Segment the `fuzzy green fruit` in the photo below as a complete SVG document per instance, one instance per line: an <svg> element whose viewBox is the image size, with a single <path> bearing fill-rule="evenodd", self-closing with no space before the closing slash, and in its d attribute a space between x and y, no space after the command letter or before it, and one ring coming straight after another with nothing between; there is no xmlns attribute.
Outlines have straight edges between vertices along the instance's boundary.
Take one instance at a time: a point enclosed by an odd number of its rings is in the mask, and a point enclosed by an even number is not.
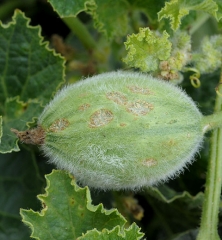
<svg viewBox="0 0 222 240"><path fill-rule="evenodd" d="M202 115L192 100L180 89L168 83L143 74L127 72L111 72L92 77L66 87L59 92L45 108L38 121L39 128L30 131L27 137L32 142L40 144L43 151L49 158L50 162L54 163L60 168L67 170L73 174L78 181L91 187L103 189L137 189L143 186L149 186L176 176L192 161L195 154L199 149L203 139Z"/></svg>

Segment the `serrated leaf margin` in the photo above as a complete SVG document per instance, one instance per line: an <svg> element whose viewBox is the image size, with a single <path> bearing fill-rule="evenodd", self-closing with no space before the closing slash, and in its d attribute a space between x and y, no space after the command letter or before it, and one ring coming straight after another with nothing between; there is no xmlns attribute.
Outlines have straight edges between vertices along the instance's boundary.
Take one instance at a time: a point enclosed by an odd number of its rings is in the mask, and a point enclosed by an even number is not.
<svg viewBox="0 0 222 240"><path fill-rule="evenodd" d="M18 22L16 22L16 17L20 14L26 21L27 19L26 26L29 29L38 29L38 34L36 37L38 36L39 37L39 41L38 42L40 47L44 47L47 51L52 53L54 55L52 56L58 57L63 60L63 65L62 63L63 71L62 78L60 83L57 87L55 92L53 92L53 96L65 82L65 59L60 53L56 53L56 51L48 46L51 44L49 42L44 40L44 38L41 34L41 28L38 24L38 26L34 26L30 25L31 19L25 16L25 13L18 9L15 9L14 13L12 17L12 21L8 22L9 23L5 24L0 20L0 27L5 28L5 29L11 27L9 26L14 25Z"/></svg>
<svg viewBox="0 0 222 240"><path fill-rule="evenodd" d="M109 215L113 213L114 213L121 218L123 222L124 222L122 226L118 225L119 227L122 232L127 221L118 211L119 210L112 208L114 209L107 210L104 208L102 203L101 203L97 205L96 206L92 205L92 201L90 191L87 185L83 188L79 187L75 182L75 178L72 175L67 173L72 180L71 179L71 184L74 188L74 191L78 192L79 191L85 191L87 202L86 208L90 211L92 212L96 212L100 207L102 213L106 214L104 215ZM22 218L22 222L31 228L31 237L38 240L43 240L36 237L34 237L34 227L32 223L28 221L26 221L23 212L27 212L27 213L31 212L36 215L36 214L42 217L44 216L48 208L47 207L44 203L44 198L46 198L49 194L48 188L49 189L51 185L51 183L48 177L53 174L55 173L59 173L64 172L66 171L53 169L51 173L46 175L45 174L46 182L45 192L46 193L37 195L37 197L40 201L43 207L40 212L33 211L32 209L28 210L24 209L20 209L20 214Z"/></svg>

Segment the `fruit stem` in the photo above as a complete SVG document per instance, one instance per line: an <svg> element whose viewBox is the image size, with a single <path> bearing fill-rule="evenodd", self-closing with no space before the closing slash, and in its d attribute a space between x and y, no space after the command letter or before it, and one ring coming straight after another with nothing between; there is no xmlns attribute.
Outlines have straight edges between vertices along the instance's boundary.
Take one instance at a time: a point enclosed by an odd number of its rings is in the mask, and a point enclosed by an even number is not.
<svg viewBox="0 0 222 240"><path fill-rule="evenodd" d="M222 127L222 111L219 110L219 112L214 111L216 112L213 114L208 116L204 116L202 120L202 127L204 135L207 131L213 130L217 128ZM218 98L221 98L221 96L218 96Z"/></svg>
<svg viewBox="0 0 222 240"><path fill-rule="evenodd" d="M205 197L203 205L201 221L199 233L196 240L201 240L210 239L219 240L220 238L218 234L217 228L218 224L218 217L220 204L220 200L222 180L222 128L218 128L213 131L211 138L210 157L208 165L206 185L205 192ZM206 117L203 122L205 122L205 130L207 131L221 126L222 120L221 122L222 116L221 112L222 104L222 97L218 94L216 98L215 108L215 112L213 115ZM221 74L219 86L219 91L222 92L222 71Z"/></svg>

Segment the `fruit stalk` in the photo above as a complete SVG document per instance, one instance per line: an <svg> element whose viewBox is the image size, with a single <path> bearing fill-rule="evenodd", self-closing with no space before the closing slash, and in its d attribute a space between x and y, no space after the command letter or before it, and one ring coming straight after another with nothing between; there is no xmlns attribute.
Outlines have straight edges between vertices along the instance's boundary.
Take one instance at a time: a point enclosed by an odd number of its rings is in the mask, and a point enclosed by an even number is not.
<svg viewBox="0 0 222 240"><path fill-rule="evenodd" d="M205 199L203 205L201 221L200 228L197 240L201 240L210 239L219 240L220 238L218 234L217 228L218 224L218 217L220 200L222 180L222 127L214 130L212 134L211 139L210 157L208 165L207 178L205 192ZM209 130L216 126L220 127L219 126L221 115L217 112L221 111L222 105L222 100L221 96L217 95L215 106L215 113L211 116L205 117L204 121L210 123L206 125L205 124L205 130ZM221 74L220 81L218 90L221 92L222 90L222 72ZM210 126L208 129L206 126Z"/></svg>
<svg viewBox="0 0 222 240"><path fill-rule="evenodd" d="M215 111L215 113L211 115L207 116L204 116L202 120L202 126L203 132L204 134L209 131L212 130L216 129L220 127L222 127L222 111L219 110L219 112ZM221 98L220 96L219 98Z"/></svg>

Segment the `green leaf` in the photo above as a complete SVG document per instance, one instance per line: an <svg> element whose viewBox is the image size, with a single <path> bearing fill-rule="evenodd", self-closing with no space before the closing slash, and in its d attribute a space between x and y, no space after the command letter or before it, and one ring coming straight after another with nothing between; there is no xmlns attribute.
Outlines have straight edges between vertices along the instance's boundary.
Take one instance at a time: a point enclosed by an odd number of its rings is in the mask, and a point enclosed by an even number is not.
<svg viewBox="0 0 222 240"><path fill-rule="evenodd" d="M218 10L217 14L218 20L221 20L222 18L222 1L220 0L214 0L218 6Z"/></svg>
<svg viewBox="0 0 222 240"><path fill-rule="evenodd" d="M122 0L116 1L114 5L112 0L90 0L92 1L86 0L82 1L82 0L77 1L71 0L67 1L63 1L49 0L52 5L54 9L59 15L61 18L68 17L76 17L79 12L85 11L91 15L94 21L94 25L98 31L103 32L109 40L115 36L122 36L127 33L128 23L128 18L127 16L129 8L129 5L126 0Z"/></svg>
<svg viewBox="0 0 222 240"><path fill-rule="evenodd" d="M33 118L38 116L42 110L41 106L47 103L52 95L52 93L56 91L58 87L64 80L64 60L47 47L47 43L43 43L43 39L40 35L40 27L29 27L29 19L25 17L23 13L18 10L16 10L13 17L13 21L6 25L5 25L0 22L0 100L0 116L3 116L2 121L3 119L2 128L0 124L0 135L1 139L0 152L3 153L14 151L20 151L15 140L17 138L10 132L10 128L16 128L20 130L27 128L26 121L32 121Z"/></svg>
<svg viewBox="0 0 222 240"><path fill-rule="evenodd" d="M47 47L47 43L43 43L43 39L40 35L40 27L33 27L28 25L30 20L25 17L23 13L17 10L13 17L13 21L6 25L0 24L1 29L0 34L0 102L4 102L6 98L20 96L20 100L26 102L31 98L36 98L44 104L47 103L52 94L63 81L64 73L64 60Z"/></svg>
<svg viewBox="0 0 222 240"><path fill-rule="evenodd" d="M124 229L121 233L119 225L110 231L106 229L105 229L101 232L100 232L95 229L89 231L81 237L78 238L78 240L99 240L97 239L106 240L114 240L112 239L119 240L123 239L128 240L138 240L142 238L144 234L138 231L140 230L138 226L134 223L127 229Z"/></svg>
<svg viewBox="0 0 222 240"><path fill-rule="evenodd" d="M45 182L43 176L42 178L38 167L36 164L36 160L33 152L27 151L21 148L21 151L17 153L4 154L0 154L0 191L1 195L0 200L0 240L28 240L30 234L29 230L24 225L21 220L21 216L19 214L19 210L21 207L26 208L32 208L38 211L40 205L36 198L36 194L40 192Z"/></svg>
<svg viewBox="0 0 222 240"><path fill-rule="evenodd" d="M88 9L88 13L92 15L94 22L95 27L99 30L97 31L103 32L108 39L110 39L114 37L115 36L123 36L127 33L128 23L128 17L127 17L129 6L126 0L121 0L115 1L114 5L113 1L107 0L94 0L95 4L95 5Z"/></svg>
<svg viewBox="0 0 222 240"><path fill-rule="evenodd" d="M149 188L147 191L150 195L163 202L167 203L171 203L177 200L180 200L184 202L191 203L192 203L193 208L195 206L200 206L203 202L204 198L204 194L201 192L196 195L197 196L192 196L190 193L185 191L181 193L178 193L174 190L170 188L165 185L161 185L163 186Z"/></svg>
<svg viewBox="0 0 222 240"><path fill-rule="evenodd" d="M94 4L94 0L68 0L64 1L52 0L48 0L48 1L52 6L54 10L55 11L56 11L61 18L66 17L76 17L78 14L79 13L83 11L86 11L88 7L88 5Z"/></svg>
<svg viewBox="0 0 222 240"><path fill-rule="evenodd" d="M180 234L171 240L193 240L197 238L198 230L199 229L191 229L191 230L184 232Z"/></svg>
<svg viewBox="0 0 222 240"><path fill-rule="evenodd" d="M168 40L169 36L165 30L162 35L163 36L159 36L148 28L141 28L138 34L133 34L128 36L127 40L125 43L126 50L128 50L128 55L122 60L130 67L140 68L142 72L156 71L159 66L159 62L162 60L166 60L170 57L171 47L171 42Z"/></svg>
<svg viewBox="0 0 222 240"><path fill-rule="evenodd" d="M174 31L177 30L181 23L181 19L185 16L189 14L189 11L193 10L202 11L206 12L212 15L218 20L222 17L218 16L217 15L218 7L215 1L213 0L171 0L170 2L166 2L165 5L158 14L158 17L159 21L164 18L170 18L170 21L171 27Z"/></svg>
<svg viewBox="0 0 222 240"><path fill-rule="evenodd" d="M46 176L47 183L46 192L44 195L39 195L38 198L42 203L43 208L41 212L35 212L32 210L21 210L21 214L23 218L23 222L31 228L32 232L32 237L38 239L65 239L75 239L88 231L95 228L99 231L106 229L110 230L119 225L121 232L126 221L115 209L109 210L104 210L102 203L94 207L91 203L91 199L88 187L82 188L77 186L73 178L63 171L53 170L52 173Z"/></svg>
<svg viewBox="0 0 222 240"><path fill-rule="evenodd" d="M162 7L164 7L165 0L157 0L159 1L153 0L146 1L142 0L128 0L128 1L130 4L132 9L138 9L145 13L149 18L152 22L157 22L158 18L157 13L158 12L160 11Z"/></svg>
<svg viewBox="0 0 222 240"><path fill-rule="evenodd" d="M210 37L205 37L201 42L201 44L199 50L193 53L192 56L192 60L196 69L202 73L211 73L221 67L222 51L222 46L221 44L222 40L222 36L220 35L215 35Z"/></svg>
<svg viewBox="0 0 222 240"><path fill-rule="evenodd" d="M154 212L154 217L151 224L149 225L149 229L152 233L153 231L162 232L164 235L165 239L173 239L172 236L176 233L184 232L184 231L197 228L199 224L201 213L201 209L204 199L204 194L201 192L193 196L187 191L181 192L177 192L166 185L161 185L157 187L152 187L146 190L143 195L151 206ZM149 231L146 236L149 240Z"/></svg>

